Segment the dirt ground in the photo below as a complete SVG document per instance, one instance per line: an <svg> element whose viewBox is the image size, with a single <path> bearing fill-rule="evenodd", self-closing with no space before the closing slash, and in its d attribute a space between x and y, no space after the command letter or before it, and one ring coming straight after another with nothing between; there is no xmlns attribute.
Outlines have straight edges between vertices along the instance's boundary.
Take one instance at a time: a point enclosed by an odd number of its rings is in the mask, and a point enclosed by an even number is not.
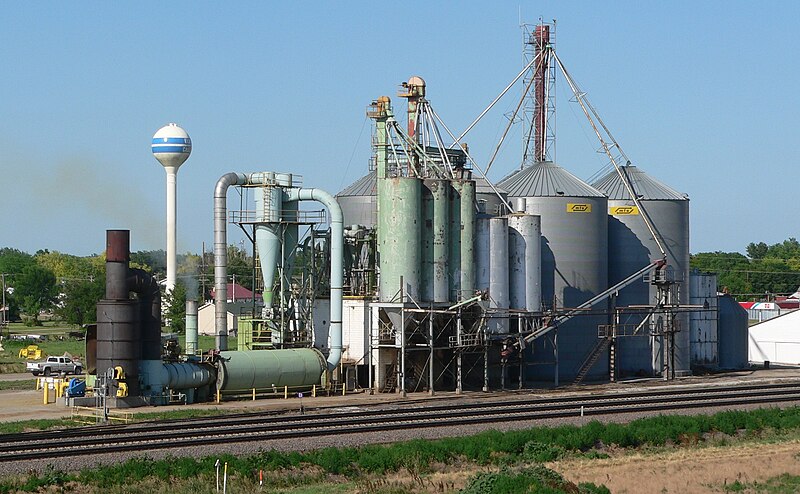
<svg viewBox="0 0 800 494"><path fill-rule="evenodd" d="M778 444L755 444L719 447L691 448L655 454L638 453L605 459L593 460L580 459L557 462L547 465L575 483L592 482L605 485L615 494L627 494L670 493L693 494L723 492L722 486L737 481L744 482L762 481L786 473L800 476L800 441L795 440Z"/></svg>

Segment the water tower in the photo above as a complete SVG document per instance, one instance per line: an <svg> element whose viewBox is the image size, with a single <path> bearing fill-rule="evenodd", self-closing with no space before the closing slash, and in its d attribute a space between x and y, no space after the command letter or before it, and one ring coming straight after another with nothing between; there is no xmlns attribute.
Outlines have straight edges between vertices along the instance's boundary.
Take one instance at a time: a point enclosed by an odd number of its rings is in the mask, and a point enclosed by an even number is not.
<svg viewBox="0 0 800 494"><path fill-rule="evenodd" d="M176 186L178 169L189 157L192 147L191 140L186 131L175 123L169 123L154 134L152 141L152 151L155 157L164 167L166 174L167 208L167 272L166 291L171 292L175 286L177 270L176 251Z"/></svg>

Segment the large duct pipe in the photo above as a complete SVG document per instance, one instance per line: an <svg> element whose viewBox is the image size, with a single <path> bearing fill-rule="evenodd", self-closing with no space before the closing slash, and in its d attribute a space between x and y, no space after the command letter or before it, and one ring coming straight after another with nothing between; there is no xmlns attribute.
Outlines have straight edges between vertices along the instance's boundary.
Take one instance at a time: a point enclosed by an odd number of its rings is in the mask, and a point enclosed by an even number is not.
<svg viewBox="0 0 800 494"><path fill-rule="evenodd" d="M247 185L247 179L244 174L234 173L229 173L221 176L216 185L214 195L214 230L215 294L215 321L216 347L220 350L227 350L227 216L227 189L233 185Z"/></svg>
<svg viewBox="0 0 800 494"><path fill-rule="evenodd" d="M339 363L342 353L343 270L344 236L343 214L339 205L333 196L321 189L297 189L291 188L285 201L315 201L321 203L329 209L331 228L331 260L330 339L330 351L327 361L328 369L333 370ZM248 176L238 173L228 173L220 178L215 186L214 205L214 244L215 266L215 328L217 335L217 349L227 350L227 211L226 199L228 188L233 185L250 185L263 184L268 178L268 174L259 173Z"/></svg>
<svg viewBox="0 0 800 494"><path fill-rule="evenodd" d="M330 283L331 287L330 302L330 352L327 359L328 370L333 370L338 365L342 355L342 323L343 301L343 267L344 245L344 231L343 216L340 206L332 195L320 189L313 188L309 189L289 189L289 200L310 201L319 202L328 208L330 214L331 234L331 262Z"/></svg>

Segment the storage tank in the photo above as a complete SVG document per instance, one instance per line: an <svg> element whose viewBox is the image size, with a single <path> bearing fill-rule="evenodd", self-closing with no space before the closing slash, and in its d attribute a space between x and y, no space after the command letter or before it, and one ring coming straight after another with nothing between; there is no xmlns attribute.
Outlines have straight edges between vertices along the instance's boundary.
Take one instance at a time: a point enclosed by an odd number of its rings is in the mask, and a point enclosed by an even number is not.
<svg viewBox="0 0 800 494"><path fill-rule="evenodd" d="M517 212L541 216L541 297L543 309L575 307L606 289L608 272L607 259L607 199L603 193L590 186L553 162L540 162L516 171L497 184L507 191L509 199ZM597 341L598 325L607 323L607 317L603 315L580 315L560 326L558 333L559 379L572 381ZM534 343L534 363L553 361L553 350L544 337ZM531 380L551 380L554 376L552 365L534 365L525 374ZM608 376L606 351L587 375L587 379L602 378ZM607 307L602 303L594 308L601 310Z"/></svg>
<svg viewBox="0 0 800 494"><path fill-rule="evenodd" d="M371 228L377 225L377 189L376 172L372 171L338 193L335 197L342 210L344 218L344 223L346 226L355 225L362 225Z"/></svg>
<svg viewBox="0 0 800 494"><path fill-rule="evenodd" d="M648 175L635 166L625 166L620 169L628 180L660 237L667 255L667 262L677 280L682 282L679 286L678 303L685 304L689 302L689 201L686 195L678 192ZM592 185L608 195L609 267L609 283L613 285L631 275L662 255L617 171L613 170ZM661 372L663 359L658 341L648 338L621 338L618 347L618 368L622 373L641 372L650 375ZM684 313L677 318L682 330L675 335L675 368L677 376L690 373L690 335L688 315ZM622 290L617 299L617 306L656 303L657 288L640 280ZM641 318L632 317L621 323L636 324Z"/></svg>

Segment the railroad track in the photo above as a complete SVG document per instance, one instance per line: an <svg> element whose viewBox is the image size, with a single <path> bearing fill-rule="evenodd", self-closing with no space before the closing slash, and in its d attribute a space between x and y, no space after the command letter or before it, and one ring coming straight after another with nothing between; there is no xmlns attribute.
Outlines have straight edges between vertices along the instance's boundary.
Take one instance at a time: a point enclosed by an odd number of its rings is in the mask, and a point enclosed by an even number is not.
<svg viewBox="0 0 800 494"><path fill-rule="evenodd" d="M205 445L260 441L268 448L270 440L303 437L466 425L607 414L684 410L722 406L760 404L800 401L800 383L787 383L674 389L662 388L658 390L612 394L582 395L426 406L411 406L400 409L364 409L354 406L354 411L347 410L301 415L280 415L260 413L228 415L220 417L110 426L95 426L55 431L0 435L0 462L120 452L143 451Z"/></svg>

